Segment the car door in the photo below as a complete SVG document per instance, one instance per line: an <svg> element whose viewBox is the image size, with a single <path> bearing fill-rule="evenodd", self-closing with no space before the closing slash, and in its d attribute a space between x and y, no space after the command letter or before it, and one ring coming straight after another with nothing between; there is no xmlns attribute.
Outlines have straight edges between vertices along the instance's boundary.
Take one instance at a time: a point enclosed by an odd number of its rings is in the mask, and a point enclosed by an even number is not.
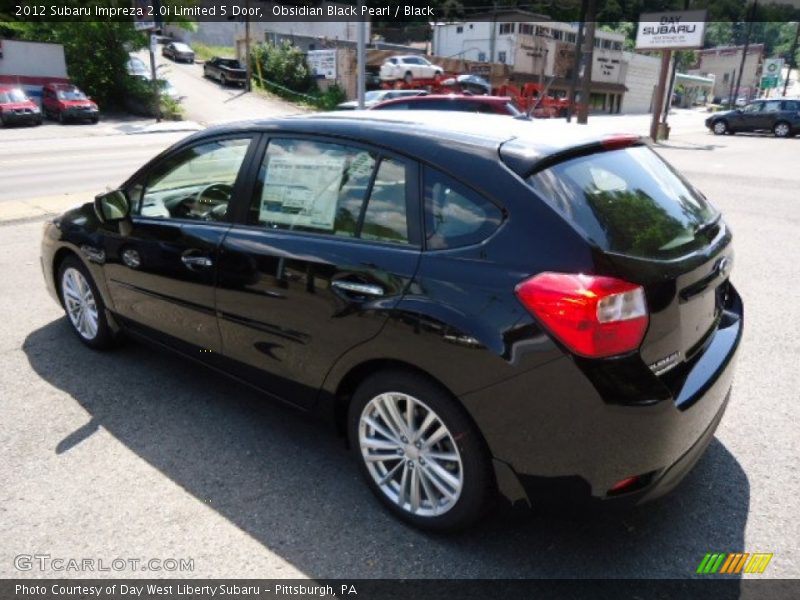
<svg viewBox="0 0 800 600"><path fill-rule="evenodd" d="M759 114L761 119L758 122L758 129L767 130L771 130L781 115L781 100L770 100L762 103L763 107Z"/></svg>
<svg viewBox="0 0 800 600"><path fill-rule="evenodd" d="M417 166L413 161L355 144L309 136L273 136L254 163L254 181L249 203L241 209L237 222L223 241L217 292L217 307L225 356L236 361L239 375L280 398L310 408L329 369L345 351L376 336L414 276L420 257L420 227Z"/></svg>
<svg viewBox="0 0 800 600"><path fill-rule="evenodd" d="M43 107L43 111L46 115L50 115L55 113L57 108L56 103L55 95L51 89L45 87L43 90L42 101Z"/></svg>
<svg viewBox="0 0 800 600"><path fill-rule="evenodd" d="M763 102L755 102L748 105L739 111L733 112L733 127L738 131L754 131L759 128L763 118L761 112L763 108Z"/></svg>
<svg viewBox="0 0 800 600"><path fill-rule="evenodd" d="M221 343L214 305L214 288L220 242L230 227L228 207L240 192L242 183L239 175L253 139L253 135L238 134L204 139L171 152L135 175L124 188L132 205L132 225L128 233L107 232L104 271L115 312L131 327L174 345L186 345L204 353L221 353Z"/></svg>

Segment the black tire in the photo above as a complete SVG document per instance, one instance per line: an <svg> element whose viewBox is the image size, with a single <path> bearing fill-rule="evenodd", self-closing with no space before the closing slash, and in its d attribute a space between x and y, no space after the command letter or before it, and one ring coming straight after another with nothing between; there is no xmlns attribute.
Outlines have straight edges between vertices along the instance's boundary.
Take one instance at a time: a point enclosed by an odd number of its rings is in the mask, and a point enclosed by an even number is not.
<svg viewBox="0 0 800 600"><path fill-rule="evenodd" d="M489 452L482 436L461 405L445 390L427 377L410 371L388 370L373 374L363 381L354 394L348 410L348 434L351 447L369 487L381 502L400 519L418 528L435 531L456 530L468 526L484 513L495 495L495 485ZM359 429L362 413L372 400L387 392L395 392L411 396L433 412L450 433L460 455L462 484L458 499L443 514L431 516L416 515L400 506L381 489L369 471L361 450L359 440ZM424 461L420 459L417 468L421 470ZM405 457L397 461L406 461Z"/></svg>
<svg viewBox="0 0 800 600"><path fill-rule="evenodd" d="M59 123L64 124L66 124L67 120L65 116L63 111L62 111L58 113L58 119Z"/></svg>
<svg viewBox="0 0 800 600"><path fill-rule="evenodd" d="M93 279L85 265L76 256L67 256L59 266L57 280L58 291L65 309L67 314L67 301L64 297L64 281L65 275L69 269L76 269L88 284L92 294L97 312L97 331L95 337L88 338L79 331L68 314L67 321L71 329L81 342L92 349L103 350L113 347L116 340L108 319L105 305Z"/></svg>
<svg viewBox="0 0 800 600"><path fill-rule="evenodd" d="M716 135L722 135L730 133L727 122L723 118L713 122L712 125L712 132Z"/></svg>
<svg viewBox="0 0 800 600"><path fill-rule="evenodd" d="M791 126L783 120L774 124L773 132L776 137L783 138L787 138L792 136Z"/></svg>
<svg viewBox="0 0 800 600"><path fill-rule="evenodd" d="M406 72L404 76L404 80L406 84L411 84L413 80L413 74L409 71L407 72Z"/></svg>
<svg viewBox="0 0 800 600"><path fill-rule="evenodd" d="M227 77L223 74L221 74L220 77L220 83L223 87L227 87L228 83L227 81Z"/></svg>
<svg viewBox="0 0 800 600"><path fill-rule="evenodd" d="M93 124L97 124L99 121L99 117L94 117L91 119L91 123Z"/></svg>

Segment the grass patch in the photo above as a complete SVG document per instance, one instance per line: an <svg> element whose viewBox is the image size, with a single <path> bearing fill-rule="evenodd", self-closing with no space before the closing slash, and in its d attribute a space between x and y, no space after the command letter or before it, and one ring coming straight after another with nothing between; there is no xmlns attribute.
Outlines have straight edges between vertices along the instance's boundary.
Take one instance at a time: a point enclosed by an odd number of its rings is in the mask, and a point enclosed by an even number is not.
<svg viewBox="0 0 800 600"><path fill-rule="evenodd" d="M206 61L216 56L227 58L236 58L234 47L208 45L198 42L193 42L191 46L195 53L196 59Z"/></svg>

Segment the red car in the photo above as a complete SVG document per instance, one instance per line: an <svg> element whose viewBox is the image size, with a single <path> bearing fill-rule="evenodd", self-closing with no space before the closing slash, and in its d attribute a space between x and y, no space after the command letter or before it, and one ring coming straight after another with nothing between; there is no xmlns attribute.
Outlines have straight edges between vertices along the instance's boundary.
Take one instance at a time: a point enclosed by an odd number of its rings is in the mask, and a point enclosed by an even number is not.
<svg viewBox="0 0 800 600"><path fill-rule="evenodd" d="M510 97L492 96L448 95L427 95L389 100L373 106L370 110L441 110L518 116L522 114L514 105Z"/></svg>
<svg viewBox="0 0 800 600"><path fill-rule="evenodd" d="M3 126L14 124L26 124L41 125L43 117L41 112L37 104L28 98L24 91L18 88L0 87L0 120Z"/></svg>
<svg viewBox="0 0 800 600"><path fill-rule="evenodd" d="M43 89L43 99L42 103L45 116L58 120L62 123L72 120L87 120L97 124L99 117L98 106L77 87L70 84L46 84Z"/></svg>

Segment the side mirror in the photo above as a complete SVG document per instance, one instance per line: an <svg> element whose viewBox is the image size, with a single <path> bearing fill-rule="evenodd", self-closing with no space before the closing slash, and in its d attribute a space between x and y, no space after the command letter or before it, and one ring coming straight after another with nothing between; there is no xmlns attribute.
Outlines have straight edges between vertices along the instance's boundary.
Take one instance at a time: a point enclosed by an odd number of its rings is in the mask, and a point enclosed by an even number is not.
<svg viewBox="0 0 800 600"><path fill-rule="evenodd" d="M109 192L97 195L94 201L94 210L99 221L104 224L117 224L122 235L126 235L130 233L131 225L130 219L131 209L130 203L125 193L121 190L116 190Z"/></svg>

